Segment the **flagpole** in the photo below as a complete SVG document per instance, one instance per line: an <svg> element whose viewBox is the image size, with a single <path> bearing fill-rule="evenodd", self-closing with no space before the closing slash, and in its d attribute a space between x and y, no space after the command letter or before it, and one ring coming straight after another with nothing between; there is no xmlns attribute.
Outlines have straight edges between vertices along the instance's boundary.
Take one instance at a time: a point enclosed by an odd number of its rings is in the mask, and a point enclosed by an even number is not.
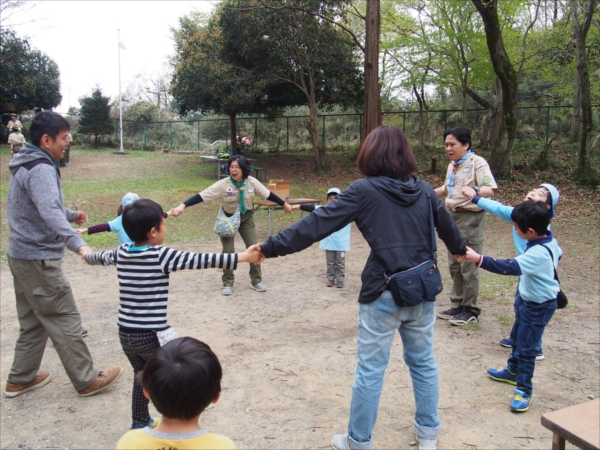
<svg viewBox="0 0 600 450"><path fill-rule="evenodd" d="M122 153L124 152L123 143L123 133L122 114L122 110L121 87L121 83L120 60L120 52L121 46L120 35L120 31L118 28L118 56L119 62L118 60L119 78L119 109L120 131L120 152Z"/></svg>

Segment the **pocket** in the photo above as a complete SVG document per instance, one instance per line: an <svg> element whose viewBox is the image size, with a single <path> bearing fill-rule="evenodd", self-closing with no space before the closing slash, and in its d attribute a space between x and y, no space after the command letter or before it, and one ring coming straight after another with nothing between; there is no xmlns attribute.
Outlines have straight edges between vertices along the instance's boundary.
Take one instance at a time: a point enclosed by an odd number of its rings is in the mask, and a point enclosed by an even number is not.
<svg viewBox="0 0 600 450"><path fill-rule="evenodd" d="M76 310L76 307L69 283L53 286L43 286L35 287L32 292L37 302L39 310L44 316L49 316L63 314L68 314Z"/></svg>

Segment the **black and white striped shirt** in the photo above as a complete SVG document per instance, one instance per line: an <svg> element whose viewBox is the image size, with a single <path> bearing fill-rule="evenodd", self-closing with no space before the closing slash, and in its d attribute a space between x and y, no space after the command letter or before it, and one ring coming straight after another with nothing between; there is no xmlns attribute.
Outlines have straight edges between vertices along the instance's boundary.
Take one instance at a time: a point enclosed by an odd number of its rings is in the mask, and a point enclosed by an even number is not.
<svg viewBox="0 0 600 450"><path fill-rule="evenodd" d="M123 328L132 329L159 331L168 328L167 321L167 305L170 273L181 269L197 269L218 268L236 270L238 258L236 253L229 254L184 252L161 246L150 246L131 249L125 244L115 249L109 251L86 254L86 261L93 265L116 265L119 282L120 298L118 325Z"/></svg>

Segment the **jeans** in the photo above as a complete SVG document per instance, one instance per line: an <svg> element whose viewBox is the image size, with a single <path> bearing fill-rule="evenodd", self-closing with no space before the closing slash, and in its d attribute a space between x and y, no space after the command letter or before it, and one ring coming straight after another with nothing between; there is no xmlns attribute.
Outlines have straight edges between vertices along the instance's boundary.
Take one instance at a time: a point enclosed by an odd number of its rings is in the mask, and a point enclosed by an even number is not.
<svg viewBox="0 0 600 450"><path fill-rule="evenodd" d="M348 433L352 439L359 443L371 441L371 434L377 418L379 402L383 385L384 374L389 361L391 344L396 330L400 333L403 345L403 356L411 375L416 406L415 429L419 437L427 439L436 439L440 426L437 410L439 393L438 372L433 352L433 346L435 315L434 302L425 302L413 307L397 307L390 291L384 291L378 299L368 304L360 304L357 340L357 363L353 388Z"/></svg>
<svg viewBox="0 0 600 450"><path fill-rule="evenodd" d="M554 314L557 306L556 298L542 303L528 302L523 300L518 293L515 300L515 322L511 330L512 350L512 355L508 360L508 367L512 373L517 373L517 389L525 392L531 394L533 389L532 382L536 359L535 350L540 340L546 325L547 325Z"/></svg>
<svg viewBox="0 0 600 450"><path fill-rule="evenodd" d="M536 345L535 350L537 354L538 350L541 352L542 350L543 339L541 335L539 341ZM513 303L515 318L517 314L517 312L516 299L519 294L518 289L516 293L515 292L515 297Z"/></svg>

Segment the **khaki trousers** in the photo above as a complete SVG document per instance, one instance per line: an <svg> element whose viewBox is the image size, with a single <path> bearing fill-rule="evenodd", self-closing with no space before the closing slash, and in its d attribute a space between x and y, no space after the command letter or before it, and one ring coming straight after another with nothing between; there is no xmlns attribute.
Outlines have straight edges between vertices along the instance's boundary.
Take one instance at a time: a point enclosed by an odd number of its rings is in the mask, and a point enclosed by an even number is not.
<svg viewBox="0 0 600 450"><path fill-rule="evenodd" d="M469 309L478 316L481 312L481 308L477 304L479 285L479 275L476 263L463 262L459 263L449 251L448 258L450 273L453 280L453 285L450 297L452 307L455 308L463 307ZM460 232L465 239L468 246L472 248L477 253L481 254L483 250L483 244L486 222L485 212L456 212L450 211L451 216L453 217Z"/></svg>
<svg viewBox="0 0 600 450"><path fill-rule="evenodd" d="M81 319L70 286L61 268L61 260L30 261L8 258L9 267L13 276L17 311L20 327L19 336L16 343L14 361L9 374L9 381L15 384L26 384L32 381L38 373L48 337L51 339L68 376L77 391L85 389L93 383L100 372L94 369L91 355L81 333Z"/></svg>
<svg viewBox="0 0 600 450"><path fill-rule="evenodd" d="M238 233L243 240L247 248L252 245L257 244L257 240L255 226L253 218L253 211L249 210L245 214L241 215L241 221ZM260 265L250 264L249 272L252 285L255 285L262 282L262 275ZM220 237L223 247L223 253L235 253L235 237L230 237L226 238ZM234 283L234 271L230 270L224 269L222 278L223 286L233 287Z"/></svg>

